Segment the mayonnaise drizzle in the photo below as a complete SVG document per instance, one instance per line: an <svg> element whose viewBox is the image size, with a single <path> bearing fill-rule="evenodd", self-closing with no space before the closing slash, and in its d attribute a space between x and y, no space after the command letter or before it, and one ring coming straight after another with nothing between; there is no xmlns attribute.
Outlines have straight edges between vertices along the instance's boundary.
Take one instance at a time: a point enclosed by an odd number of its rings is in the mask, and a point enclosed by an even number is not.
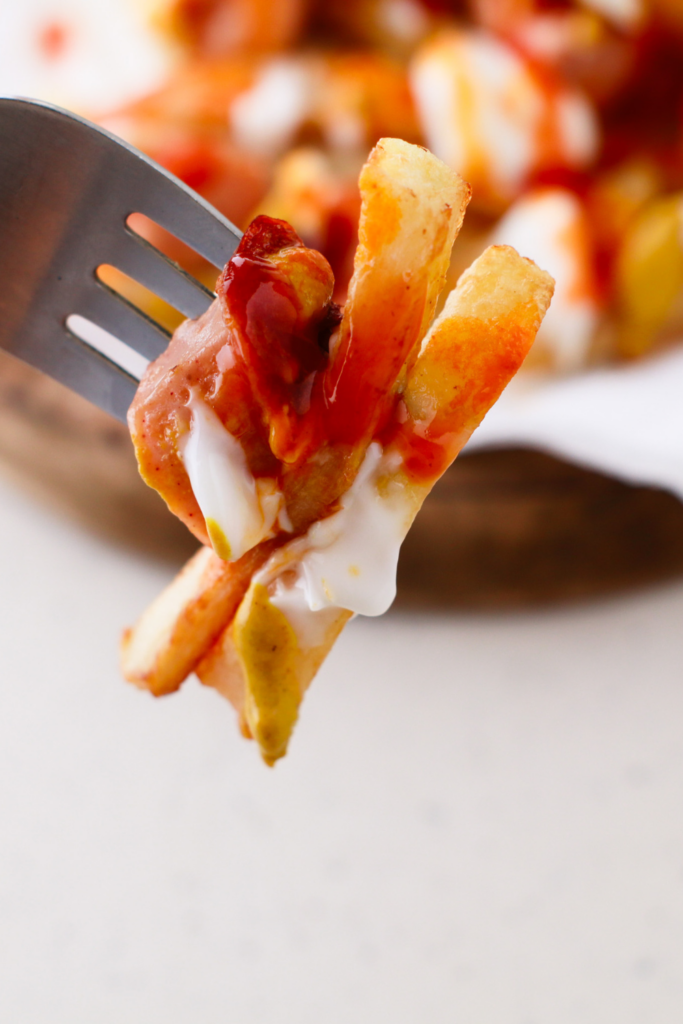
<svg viewBox="0 0 683 1024"><path fill-rule="evenodd" d="M180 440L179 451L189 477L193 492L207 523L208 532L216 554L229 560L234 560L271 535L278 519L282 528L287 529L288 522L284 508L282 495L273 479L255 479L248 467L245 455L239 441L230 434L210 407L193 390L189 404L192 415L190 431Z"/></svg>
<svg viewBox="0 0 683 1024"><path fill-rule="evenodd" d="M371 616L382 615L390 606L396 594L396 571L400 547L417 507L415 491L400 476L400 456L384 452L379 442L370 444L354 483L341 499L339 511L313 524L306 534L281 547L253 580L268 587L271 602L286 615L302 647L309 648L321 643L340 610ZM253 478L240 443L225 428L211 408L193 390L189 404L192 413L191 428L180 442L180 453L198 503L208 523L216 523L229 548L229 555L223 555L209 525L209 534L219 555L234 560L274 532L273 528L291 529L281 494L274 481Z"/></svg>
<svg viewBox="0 0 683 1024"><path fill-rule="evenodd" d="M529 62L502 40L483 30L470 29L445 33L421 47L411 62L410 80L418 111L429 148L445 162L466 176L473 174L484 178L503 198L512 199L519 192L531 172L549 158L578 167L586 165L595 155L599 142L597 122L591 105L581 93L567 88L550 93L543 89ZM548 155L544 124L550 115L557 126L558 153Z"/></svg>
<svg viewBox="0 0 683 1024"><path fill-rule="evenodd" d="M311 526L306 535L291 542L274 555L253 581L268 586L272 603L286 615L303 647L314 646L322 641L336 611L341 609L369 616L381 615L389 608L396 594L396 572L400 546L410 526L416 507L415 493L396 473L401 461L397 457L385 454L378 443L374 442L369 447L362 465L352 486L342 498L339 511Z"/></svg>
<svg viewBox="0 0 683 1024"><path fill-rule="evenodd" d="M269 155L287 148L309 112L314 88L314 81L310 67L302 61L282 57L271 60L262 67L255 82L250 89L240 94L232 103L229 113L232 130L238 141L248 149Z"/></svg>

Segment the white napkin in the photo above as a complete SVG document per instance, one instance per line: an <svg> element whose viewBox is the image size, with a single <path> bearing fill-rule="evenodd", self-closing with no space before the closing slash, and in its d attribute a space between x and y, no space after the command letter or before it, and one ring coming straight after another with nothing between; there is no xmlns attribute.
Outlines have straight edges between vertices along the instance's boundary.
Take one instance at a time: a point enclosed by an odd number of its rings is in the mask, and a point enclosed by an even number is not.
<svg viewBox="0 0 683 1024"><path fill-rule="evenodd" d="M97 114L130 102L158 87L165 79L176 58L172 49L151 26L148 0L24 0L20 3L0 0L0 95L18 95L46 100L76 111Z"/></svg>
<svg viewBox="0 0 683 1024"><path fill-rule="evenodd" d="M468 443L467 450L506 446L524 446L545 450L569 460L636 484L656 486L671 491L683 499L683 345L659 355L636 363L584 372L570 378L542 378L523 374L507 389Z"/></svg>

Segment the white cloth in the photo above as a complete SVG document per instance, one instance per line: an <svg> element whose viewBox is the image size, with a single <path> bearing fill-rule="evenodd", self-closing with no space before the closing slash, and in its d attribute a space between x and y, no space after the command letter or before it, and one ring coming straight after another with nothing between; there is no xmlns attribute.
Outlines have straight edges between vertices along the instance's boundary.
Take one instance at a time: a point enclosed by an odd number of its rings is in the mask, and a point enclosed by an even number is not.
<svg viewBox="0 0 683 1024"><path fill-rule="evenodd" d="M673 492L683 499L683 344L658 356L635 363L598 369L568 378L535 378L520 376L506 391L467 445L469 451L488 447L527 446L552 452L566 459L633 483L657 486Z"/></svg>

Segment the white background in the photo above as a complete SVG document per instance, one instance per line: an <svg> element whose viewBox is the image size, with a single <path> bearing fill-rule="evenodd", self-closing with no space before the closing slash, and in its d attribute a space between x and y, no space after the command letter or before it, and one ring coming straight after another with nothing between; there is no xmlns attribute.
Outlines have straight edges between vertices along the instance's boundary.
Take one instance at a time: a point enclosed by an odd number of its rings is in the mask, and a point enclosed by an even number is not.
<svg viewBox="0 0 683 1024"><path fill-rule="evenodd" d="M118 634L156 593L171 571L107 546L41 510L0 481L0 1020L29 1024L476 1024L680 1024L683 995L683 688L680 641L683 585L573 610L503 616L401 615L351 623L310 692L287 760L269 771L236 732L231 710L217 695L190 682L178 695L158 701L120 681L116 663Z"/></svg>

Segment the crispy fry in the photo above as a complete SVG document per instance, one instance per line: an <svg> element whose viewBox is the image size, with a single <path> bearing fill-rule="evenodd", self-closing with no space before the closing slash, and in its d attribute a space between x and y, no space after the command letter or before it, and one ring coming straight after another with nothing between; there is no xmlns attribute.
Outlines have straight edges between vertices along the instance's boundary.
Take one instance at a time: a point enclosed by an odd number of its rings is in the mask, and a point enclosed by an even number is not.
<svg viewBox="0 0 683 1024"><path fill-rule="evenodd" d="M310 419L322 425L324 436L307 459L283 468L282 482L288 513L297 533L306 529L350 487L374 433L391 414L396 402L396 384L414 357L432 316L447 273L453 243L461 226L471 189L459 176L425 150L394 139L382 139L371 153L360 178L362 201L357 249L353 274L338 336L331 339L330 362L313 392Z"/></svg>
<svg viewBox="0 0 683 1024"><path fill-rule="evenodd" d="M270 765L285 755L303 696L346 623L352 617L350 612L340 609L329 615L323 635L311 646L300 646L295 632L284 613L270 601L266 586L253 582L234 619L197 668L196 673L202 683L219 690L237 710L242 735L257 740L264 761Z"/></svg>
<svg viewBox="0 0 683 1024"><path fill-rule="evenodd" d="M617 308L617 335L619 350L626 357L633 358L647 352L655 343L666 326L683 288L683 194L656 199L645 206L630 225L625 233L617 256L615 277ZM680 329L680 315L676 326Z"/></svg>
<svg viewBox="0 0 683 1024"><path fill-rule="evenodd" d="M340 331L325 378L324 389L330 410L327 425L331 439L351 443L370 437L387 405L387 398L406 361L421 340L433 316L438 297L444 285L453 243L461 226L471 190L467 184L429 152L395 139L382 139L373 150L361 174L360 184L363 200L354 270Z"/></svg>
<svg viewBox="0 0 683 1024"><path fill-rule="evenodd" d="M397 140L384 140L372 153L361 177L362 212L354 274L338 333L325 353L319 326L332 313L330 266L304 246L286 223L260 217L221 276L215 310L179 334L143 382L130 419L142 463L148 470L170 456L192 476L196 500L213 528L223 529L206 511L211 501L225 519L224 558L235 550L229 537L256 537L239 548L247 553L230 564L204 548L158 600L124 641L124 670L128 679L158 695L175 690L190 671L228 698L237 710L243 734L255 738L268 765L284 755L307 687L352 613L380 615L393 601L399 547L425 497L519 367L533 341L552 294L552 278L506 245L491 247L464 273L426 337L469 195L469 186L427 152ZM267 483L281 488L268 497L285 503L285 517L268 519L272 533L259 532L257 497ZM251 509L252 525L221 505L212 489L219 477L236 507ZM231 386L246 408L217 405L215 396ZM189 435L181 454L174 451L182 424ZM153 427L160 405L165 428ZM268 477L257 477L255 453ZM174 486L187 489L190 483L181 476ZM225 459L232 468L221 478Z"/></svg>
<svg viewBox="0 0 683 1024"><path fill-rule="evenodd" d="M549 275L508 247L490 247L463 276L428 334L406 384L404 400L408 418L403 417L392 447L401 453L398 469L379 478L377 488L384 500L399 500L403 519L400 540L405 535L429 490L451 462L524 360L552 297L553 283ZM297 631L284 612L271 599L268 586L291 575L303 543L296 541L275 553L257 580L252 582L236 616L198 668L199 680L225 694L238 711L243 734L255 738L268 765L285 755L303 695L351 614L342 608L330 608L323 612L297 609L295 622L307 621L310 627Z"/></svg>
<svg viewBox="0 0 683 1024"><path fill-rule="evenodd" d="M233 616L248 587L252 574L267 558L273 549L272 545L264 544L248 553L236 563L223 562L207 547L201 548L178 575L145 612L134 628L125 631L122 643L122 672L128 681L161 697L177 690Z"/></svg>
<svg viewBox="0 0 683 1024"><path fill-rule="evenodd" d="M405 405L414 424L419 425L421 438L437 440L449 464L517 371L531 347L553 294L554 283L550 275L508 246L491 246L465 272L448 298L444 309L426 337L404 393Z"/></svg>

